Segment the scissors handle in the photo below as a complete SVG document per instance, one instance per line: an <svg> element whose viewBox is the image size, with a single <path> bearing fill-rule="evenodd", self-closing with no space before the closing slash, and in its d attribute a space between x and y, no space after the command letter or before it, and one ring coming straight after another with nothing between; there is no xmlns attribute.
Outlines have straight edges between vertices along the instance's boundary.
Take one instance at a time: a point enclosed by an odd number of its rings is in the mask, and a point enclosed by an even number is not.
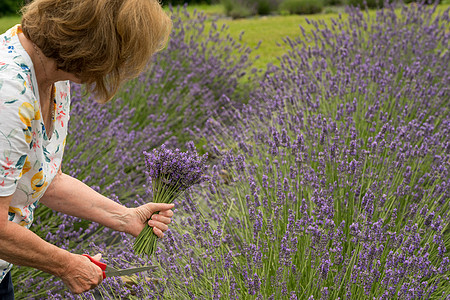
<svg viewBox="0 0 450 300"><path fill-rule="evenodd" d="M81 256L84 256L88 258L93 263L102 269L103 279L107 278L106 277L105 270L107 266L106 264L101 262L97 260L96 260L89 255L88 254L84 254Z"/></svg>

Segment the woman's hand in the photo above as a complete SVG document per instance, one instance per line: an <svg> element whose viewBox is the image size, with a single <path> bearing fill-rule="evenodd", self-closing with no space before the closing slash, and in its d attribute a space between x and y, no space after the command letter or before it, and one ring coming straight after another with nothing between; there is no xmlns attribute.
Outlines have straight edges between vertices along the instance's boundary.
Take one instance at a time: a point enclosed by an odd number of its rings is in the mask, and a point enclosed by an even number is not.
<svg viewBox="0 0 450 300"><path fill-rule="evenodd" d="M98 286L102 282L103 278L103 273L100 267L91 262L87 257L81 255L73 254L69 262L65 273L60 276L62 280L72 293L79 294L90 290ZM98 254L92 257L96 260L101 260L101 254Z"/></svg>
<svg viewBox="0 0 450 300"><path fill-rule="evenodd" d="M171 219L173 215L173 211L171 210L174 206L174 204L155 203L149 203L136 208L129 208L129 213L127 225L125 231L126 232L136 237L144 228L148 219L148 225L153 228L153 232L160 238L164 237L164 232L168 230L168 226L171 222ZM157 215L156 212L160 212Z"/></svg>

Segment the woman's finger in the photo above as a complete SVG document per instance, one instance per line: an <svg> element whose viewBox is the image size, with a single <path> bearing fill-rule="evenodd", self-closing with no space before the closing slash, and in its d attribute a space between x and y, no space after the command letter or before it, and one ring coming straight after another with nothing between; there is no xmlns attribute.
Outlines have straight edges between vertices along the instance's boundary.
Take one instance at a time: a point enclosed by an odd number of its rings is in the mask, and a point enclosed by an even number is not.
<svg viewBox="0 0 450 300"><path fill-rule="evenodd" d="M153 231L159 238L163 238L164 237L164 233L157 227L153 227Z"/></svg>
<svg viewBox="0 0 450 300"><path fill-rule="evenodd" d="M174 206L174 204L160 203L149 203L148 205L152 212L158 212L169 210L173 208Z"/></svg>
<svg viewBox="0 0 450 300"><path fill-rule="evenodd" d="M161 231L163 232L168 230L168 226L166 224L156 221L151 220L148 222L149 226L150 226L154 228L156 227L157 228Z"/></svg>
<svg viewBox="0 0 450 300"><path fill-rule="evenodd" d="M100 261L102 257L102 254L100 253L97 254L92 257L92 258L98 261Z"/></svg>
<svg viewBox="0 0 450 300"><path fill-rule="evenodd" d="M168 209L170 210L167 210L159 212L159 215L163 215L163 216L171 218L174 214L172 210Z"/></svg>
<svg viewBox="0 0 450 300"><path fill-rule="evenodd" d="M155 221L156 221L166 224L170 224L171 222L171 218L169 217L164 216L160 214L156 214L152 215L151 219Z"/></svg>

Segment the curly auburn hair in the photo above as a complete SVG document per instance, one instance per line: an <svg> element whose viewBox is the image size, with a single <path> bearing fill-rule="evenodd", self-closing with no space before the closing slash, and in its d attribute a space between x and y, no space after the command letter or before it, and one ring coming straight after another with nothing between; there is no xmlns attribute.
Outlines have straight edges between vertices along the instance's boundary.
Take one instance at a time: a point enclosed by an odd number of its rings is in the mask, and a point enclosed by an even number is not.
<svg viewBox="0 0 450 300"><path fill-rule="evenodd" d="M104 103L110 100L117 91L121 83L136 76L144 70L148 64L152 55L163 48L167 42L172 25L170 17L165 13L157 0L35 0L22 9L22 28L24 35L41 49L44 55L55 60L58 68L66 72L76 75L97 97L97 102Z"/></svg>

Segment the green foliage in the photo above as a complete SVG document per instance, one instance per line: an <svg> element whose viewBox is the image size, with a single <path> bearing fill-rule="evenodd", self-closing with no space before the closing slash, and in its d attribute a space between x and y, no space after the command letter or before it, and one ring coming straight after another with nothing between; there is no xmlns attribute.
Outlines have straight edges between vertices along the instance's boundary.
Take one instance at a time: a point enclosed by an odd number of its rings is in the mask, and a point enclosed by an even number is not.
<svg viewBox="0 0 450 300"><path fill-rule="evenodd" d="M243 18L256 15L268 15L277 10L279 5L278 0L220 0L225 9L226 15L233 18Z"/></svg>
<svg viewBox="0 0 450 300"><path fill-rule="evenodd" d="M280 11L287 11L292 14L311 14L320 13L323 9L323 4L322 0L285 0L281 3L280 7Z"/></svg>
<svg viewBox="0 0 450 300"><path fill-rule="evenodd" d="M25 1L23 0L4 0L0 1L0 17L9 15L13 15L18 14Z"/></svg>
<svg viewBox="0 0 450 300"><path fill-rule="evenodd" d="M345 1L343 0L324 0L324 5L326 6L343 5L345 4Z"/></svg>
<svg viewBox="0 0 450 300"><path fill-rule="evenodd" d="M234 0L221 0L222 4L224 7L226 15L233 18L233 19L244 18L248 17L257 13L253 12L255 11L254 7L249 5L249 3L242 3L238 1Z"/></svg>
<svg viewBox="0 0 450 300"><path fill-rule="evenodd" d="M276 9L278 5L274 5L270 0L258 0L257 3L257 14L260 15L269 15L272 11L276 10Z"/></svg>
<svg viewBox="0 0 450 300"><path fill-rule="evenodd" d="M384 5L384 0L348 0L348 4L352 6L357 6L363 8L367 6L369 8L382 8Z"/></svg>
<svg viewBox="0 0 450 300"><path fill-rule="evenodd" d="M175 6L178 5L182 5L189 4L187 5L204 4L209 4L207 5L213 4L214 0L161 0L161 4L164 5L171 5Z"/></svg>
<svg viewBox="0 0 450 300"><path fill-rule="evenodd" d="M442 2L442 0L404 0L403 2L407 4L412 3L420 3L431 4L435 4L437 1L440 5ZM446 1L449 3L450 3L450 1Z"/></svg>

